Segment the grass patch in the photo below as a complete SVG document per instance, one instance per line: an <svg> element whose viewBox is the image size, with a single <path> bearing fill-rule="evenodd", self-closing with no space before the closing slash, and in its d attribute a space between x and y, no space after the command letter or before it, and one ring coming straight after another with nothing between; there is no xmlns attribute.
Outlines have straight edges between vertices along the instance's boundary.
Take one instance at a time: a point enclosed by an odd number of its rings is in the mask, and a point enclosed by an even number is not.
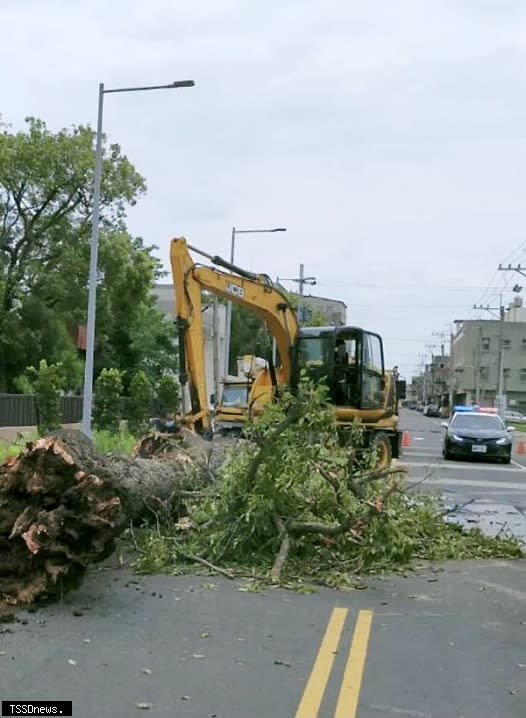
<svg viewBox="0 0 526 718"><path fill-rule="evenodd" d="M36 430L20 432L13 441L7 441L0 439L0 463L10 456L15 456L25 448L25 444L38 438L38 434Z"/></svg>
<svg viewBox="0 0 526 718"><path fill-rule="evenodd" d="M113 434L107 431L93 431L93 441L98 451L103 454L110 454L108 453L130 455L138 440L137 437L125 429L123 429L117 434ZM27 442L34 441L39 438L38 432L35 430L20 433L15 440L9 442L0 440L0 463L9 456L15 456L23 450Z"/></svg>
<svg viewBox="0 0 526 718"><path fill-rule="evenodd" d="M103 454L116 453L121 454L130 455L138 440L137 437L125 429L121 429L118 434L112 433L106 430L97 430L93 432L93 441L97 450Z"/></svg>

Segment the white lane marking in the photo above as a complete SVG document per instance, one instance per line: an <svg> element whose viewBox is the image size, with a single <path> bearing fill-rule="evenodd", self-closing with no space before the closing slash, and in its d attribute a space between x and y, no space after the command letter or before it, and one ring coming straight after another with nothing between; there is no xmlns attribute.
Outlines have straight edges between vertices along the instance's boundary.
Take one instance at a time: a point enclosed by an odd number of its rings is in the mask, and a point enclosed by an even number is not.
<svg viewBox="0 0 526 718"><path fill-rule="evenodd" d="M406 468L417 467L436 468L444 470L453 470L484 471L489 471L501 473L507 472L518 473L518 469L507 466L503 466L486 464L465 464L454 462L441 463L423 462L415 462L411 461L403 462L403 461L399 463Z"/></svg>
<svg viewBox="0 0 526 718"><path fill-rule="evenodd" d="M418 484L421 486L455 486L459 488L466 486L476 487L480 487L484 489L509 490L526 491L526 483L522 483L506 481L490 481L454 478L437 478L431 477ZM414 479L417 483L420 480Z"/></svg>
<svg viewBox="0 0 526 718"><path fill-rule="evenodd" d="M391 705L373 704L369 704L368 707L369 708L376 712L383 712L391 715L402 716L408 718L432 718L431 714L412 709L398 708Z"/></svg>
<svg viewBox="0 0 526 718"><path fill-rule="evenodd" d="M513 460L510 462L515 466L519 468L520 470L525 471L526 471L526 466L522 465L517 462Z"/></svg>
<svg viewBox="0 0 526 718"><path fill-rule="evenodd" d="M415 448L414 449L404 448L402 455L408 458L416 457L421 456L425 457L426 456L432 457L436 459L440 459L440 451L438 450L435 451L429 450L428 451Z"/></svg>

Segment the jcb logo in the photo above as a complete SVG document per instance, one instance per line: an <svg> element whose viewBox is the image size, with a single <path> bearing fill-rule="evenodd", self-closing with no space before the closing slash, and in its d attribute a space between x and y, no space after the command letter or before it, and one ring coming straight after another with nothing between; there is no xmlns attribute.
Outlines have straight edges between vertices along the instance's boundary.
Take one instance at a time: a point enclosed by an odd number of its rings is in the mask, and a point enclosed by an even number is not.
<svg viewBox="0 0 526 718"><path fill-rule="evenodd" d="M226 288L229 293L238 297L243 298L245 294L245 292L244 288L234 284L230 283L229 285L228 283Z"/></svg>

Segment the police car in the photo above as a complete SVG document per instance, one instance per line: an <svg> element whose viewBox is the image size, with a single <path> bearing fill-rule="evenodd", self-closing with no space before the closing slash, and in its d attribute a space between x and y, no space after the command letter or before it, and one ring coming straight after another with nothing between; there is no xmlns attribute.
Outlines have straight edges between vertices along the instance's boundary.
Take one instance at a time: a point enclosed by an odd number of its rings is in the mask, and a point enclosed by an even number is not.
<svg viewBox="0 0 526 718"><path fill-rule="evenodd" d="M497 409L474 406L454 406L452 417L449 422L441 422L445 430L442 453L445 460L464 457L475 458L494 458L505 463L511 463L512 440L510 434L514 427L507 427L498 414Z"/></svg>

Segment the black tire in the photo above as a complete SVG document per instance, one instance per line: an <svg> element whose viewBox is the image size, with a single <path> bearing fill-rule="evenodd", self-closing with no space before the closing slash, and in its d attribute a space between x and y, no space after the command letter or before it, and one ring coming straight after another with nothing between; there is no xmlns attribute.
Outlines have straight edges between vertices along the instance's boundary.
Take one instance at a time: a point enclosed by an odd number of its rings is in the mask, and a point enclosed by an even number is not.
<svg viewBox="0 0 526 718"><path fill-rule="evenodd" d="M444 448L442 452L442 454L445 461L453 459L451 453Z"/></svg>
<svg viewBox="0 0 526 718"><path fill-rule="evenodd" d="M378 469L384 469L390 466L392 458L392 445L389 436L384 432L378 432L374 434L371 443L371 448L377 451L377 460L375 466Z"/></svg>
<svg viewBox="0 0 526 718"><path fill-rule="evenodd" d="M510 464L511 462L511 456L507 456L509 457L506 457L501 460L503 464Z"/></svg>

